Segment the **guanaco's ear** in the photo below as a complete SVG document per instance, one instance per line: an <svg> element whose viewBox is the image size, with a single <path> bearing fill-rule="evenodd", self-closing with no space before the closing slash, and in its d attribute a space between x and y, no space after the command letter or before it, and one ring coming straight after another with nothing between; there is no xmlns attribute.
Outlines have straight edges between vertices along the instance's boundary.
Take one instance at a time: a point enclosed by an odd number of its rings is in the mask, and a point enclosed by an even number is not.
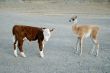
<svg viewBox="0 0 110 73"><path fill-rule="evenodd" d="M70 19L74 20L78 17L76 16L74 16Z"/></svg>
<svg viewBox="0 0 110 73"><path fill-rule="evenodd" d="M56 28L52 28L51 30L50 28L50 32L51 32Z"/></svg>
<svg viewBox="0 0 110 73"><path fill-rule="evenodd" d="M73 16L69 21L70 22L75 21L73 20L77 19L77 16Z"/></svg>
<svg viewBox="0 0 110 73"><path fill-rule="evenodd" d="M68 21L71 22L71 19Z"/></svg>
<svg viewBox="0 0 110 73"><path fill-rule="evenodd" d="M76 19L77 17L78 16L73 17Z"/></svg>

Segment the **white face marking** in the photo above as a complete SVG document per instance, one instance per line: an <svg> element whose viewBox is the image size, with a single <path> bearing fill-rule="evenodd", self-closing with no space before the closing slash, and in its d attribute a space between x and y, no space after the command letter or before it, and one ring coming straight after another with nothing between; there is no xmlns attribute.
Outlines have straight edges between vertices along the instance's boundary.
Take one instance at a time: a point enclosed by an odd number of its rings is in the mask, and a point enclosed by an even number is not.
<svg viewBox="0 0 110 73"><path fill-rule="evenodd" d="M72 22L75 24L77 24L77 19L76 19Z"/></svg>
<svg viewBox="0 0 110 73"><path fill-rule="evenodd" d="M27 56L23 53L25 52L20 52L20 54L22 57L26 57Z"/></svg>
<svg viewBox="0 0 110 73"><path fill-rule="evenodd" d="M43 29L44 39L44 41L48 41L51 35L50 30L48 29Z"/></svg>
<svg viewBox="0 0 110 73"><path fill-rule="evenodd" d="M43 59L44 55L43 51L40 51L40 55Z"/></svg>
<svg viewBox="0 0 110 73"><path fill-rule="evenodd" d="M14 52L15 57L17 57L18 56L17 51L17 49L15 49Z"/></svg>

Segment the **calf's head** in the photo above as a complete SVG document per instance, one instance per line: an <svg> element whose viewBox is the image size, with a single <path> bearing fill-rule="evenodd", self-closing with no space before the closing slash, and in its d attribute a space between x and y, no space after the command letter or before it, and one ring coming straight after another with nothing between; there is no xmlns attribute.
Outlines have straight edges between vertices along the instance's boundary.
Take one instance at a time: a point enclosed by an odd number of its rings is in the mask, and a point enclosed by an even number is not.
<svg viewBox="0 0 110 73"><path fill-rule="evenodd" d="M47 28L43 28L44 41L48 41L51 36L51 33L54 29L55 28L51 29L51 30Z"/></svg>

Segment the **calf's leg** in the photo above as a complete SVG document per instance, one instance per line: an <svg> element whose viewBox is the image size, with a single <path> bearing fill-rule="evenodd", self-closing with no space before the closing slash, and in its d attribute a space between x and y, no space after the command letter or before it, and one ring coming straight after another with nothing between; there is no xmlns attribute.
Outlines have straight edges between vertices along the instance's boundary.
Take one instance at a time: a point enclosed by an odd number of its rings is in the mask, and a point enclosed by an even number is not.
<svg viewBox="0 0 110 73"><path fill-rule="evenodd" d="M16 58L18 56L16 47L17 39L17 37L16 39L14 35L13 39L14 45L13 43L14 49L14 54Z"/></svg>
<svg viewBox="0 0 110 73"><path fill-rule="evenodd" d="M23 45L23 40L18 40L18 47L20 51L20 55L23 57L26 57L26 55L25 55L22 47Z"/></svg>
<svg viewBox="0 0 110 73"><path fill-rule="evenodd" d="M44 45L43 41L39 40L38 41L40 53L40 55L43 59L44 55L43 51Z"/></svg>

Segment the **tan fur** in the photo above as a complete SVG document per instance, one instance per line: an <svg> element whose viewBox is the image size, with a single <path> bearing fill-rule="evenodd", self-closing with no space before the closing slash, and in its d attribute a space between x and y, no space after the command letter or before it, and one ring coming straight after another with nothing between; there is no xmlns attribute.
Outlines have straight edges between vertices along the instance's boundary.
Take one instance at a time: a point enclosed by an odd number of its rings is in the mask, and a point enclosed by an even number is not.
<svg viewBox="0 0 110 73"><path fill-rule="evenodd" d="M98 55L98 51L99 45L97 40L97 36L99 29L99 27L95 25L86 25L80 24L82 25L77 24L73 24L72 26L72 30L75 34L75 36L76 34L78 39L77 43L77 47L76 48L78 52L78 43L80 46L80 50L81 48L80 56L82 53L82 49L83 39L89 37L91 37L92 40L95 45L96 45L97 49L97 57ZM92 52L93 54L93 51Z"/></svg>

